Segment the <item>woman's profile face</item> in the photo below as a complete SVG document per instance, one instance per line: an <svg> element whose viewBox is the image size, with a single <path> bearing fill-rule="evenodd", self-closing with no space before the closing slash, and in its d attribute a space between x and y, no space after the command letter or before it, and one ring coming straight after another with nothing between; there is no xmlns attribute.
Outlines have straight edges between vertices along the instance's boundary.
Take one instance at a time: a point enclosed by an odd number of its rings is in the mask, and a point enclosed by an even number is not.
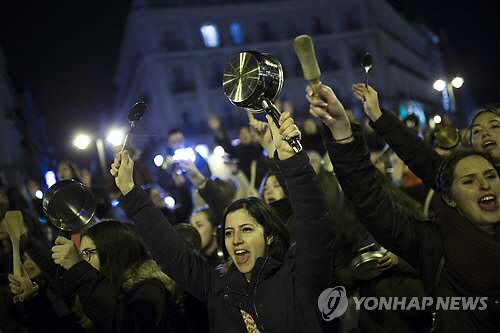
<svg viewBox="0 0 500 333"><path fill-rule="evenodd" d="M239 271L244 274L248 282L257 259L266 255L266 247L272 243L272 237L265 237L263 227L254 217L250 215L246 209L242 208L229 213L226 218L224 233L225 245L228 252Z"/></svg>
<svg viewBox="0 0 500 333"><path fill-rule="evenodd" d="M83 259L92 265L95 269L99 270L100 268L100 262L99 255L97 251L96 246L94 242L91 238L87 236L83 236L81 240L80 247L80 252L82 255Z"/></svg>
<svg viewBox="0 0 500 333"><path fill-rule="evenodd" d="M500 209L498 200L498 196L500 192L500 180L496 170L488 160L478 155L473 155L460 160L455 167L453 181L451 187L449 205L455 206L460 214L471 221L480 224L494 224L500 222Z"/></svg>
<svg viewBox="0 0 500 333"><path fill-rule="evenodd" d="M201 247L202 251L210 246L216 239L216 227L211 224L206 213L202 211L197 213L193 214L190 221L194 228L199 232L201 240Z"/></svg>
<svg viewBox="0 0 500 333"><path fill-rule="evenodd" d="M267 178L265 183L264 185L263 198L262 198L265 203L269 204L275 201L277 201L285 198L286 196L284 191L281 185L275 175L272 175Z"/></svg>
<svg viewBox="0 0 500 333"><path fill-rule="evenodd" d="M471 141L473 146L479 151L484 152L492 157L494 161L499 162L500 160L500 117L492 112L484 112L476 117L472 126L471 135Z"/></svg>

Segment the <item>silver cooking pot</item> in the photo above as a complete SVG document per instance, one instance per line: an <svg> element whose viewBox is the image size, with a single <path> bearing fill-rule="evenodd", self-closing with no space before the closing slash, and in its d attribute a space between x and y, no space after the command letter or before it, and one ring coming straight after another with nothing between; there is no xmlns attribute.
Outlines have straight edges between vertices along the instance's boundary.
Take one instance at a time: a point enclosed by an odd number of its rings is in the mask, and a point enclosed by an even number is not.
<svg viewBox="0 0 500 333"><path fill-rule="evenodd" d="M377 250L375 244L373 243L369 245L358 250L359 255L351 261L351 265L353 277L358 280L369 280L379 276L383 271L379 269L377 265L380 258L384 257L383 256L382 252Z"/></svg>
<svg viewBox="0 0 500 333"><path fill-rule="evenodd" d="M42 203L43 209L49 220L54 226L62 231L69 232L77 232L91 220L95 213L96 205L94 197L90 189L80 182L73 180L65 180L56 183L48 189L43 198Z"/></svg>
<svg viewBox="0 0 500 333"><path fill-rule="evenodd" d="M284 78L282 66L276 58L268 54L251 51L245 51L236 55L230 60L225 69L223 77L223 89L224 93L233 104L254 113L261 112L265 112L270 115L278 127L281 113L273 103L279 96L283 86ZM296 153L302 150L302 146L298 138L296 137L288 141L291 146Z"/></svg>

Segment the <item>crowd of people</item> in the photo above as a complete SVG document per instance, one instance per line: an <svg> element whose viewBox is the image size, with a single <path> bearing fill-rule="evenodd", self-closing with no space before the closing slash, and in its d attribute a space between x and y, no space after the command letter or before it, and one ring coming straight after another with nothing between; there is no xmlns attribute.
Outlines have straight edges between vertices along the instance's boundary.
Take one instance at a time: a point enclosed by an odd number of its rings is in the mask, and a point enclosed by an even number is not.
<svg viewBox="0 0 500 333"><path fill-rule="evenodd" d="M468 129L460 130L445 122L429 130L411 116L403 120L390 110L380 109L377 91L364 83L352 85L353 94L363 106L368 121L357 121L327 85L306 88L310 116L298 127L291 112L283 112L277 125L269 115L266 122L249 115L247 124L239 129L239 144L234 146L216 115L209 115L208 123L218 144L224 148L229 177L217 177L207 161L195 151L195 159L166 159L157 184L146 167L127 150L115 154L107 186L93 186L90 175L69 161L61 161L57 174L58 181L72 179L88 186L94 193L97 208L94 220L68 238L44 221L39 200L25 196L20 188L0 190L0 279L0 331L95 332L419 332L500 332L500 176L500 107L494 106L478 109ZM391 298L422 300L426 298L482 298L485 306L476 309L402 308L393 309L358 307L359 298ZM327 320L319 298L325 290L337 286L346 288L344 312ZM21 273L13 274L14 250L6 226L14 216L22 216L24 227L21 239ZM186 148L182 129L172 129L168 135L169 154L173 156L176 150ZM302 140L303 150L297 154L287 142L296 136ZM165 192L177 199L174 208L164 204ZM193 230L198 240L189 239L180 230ZM334 299L327 300L327 313L335 312Z"/></svg>

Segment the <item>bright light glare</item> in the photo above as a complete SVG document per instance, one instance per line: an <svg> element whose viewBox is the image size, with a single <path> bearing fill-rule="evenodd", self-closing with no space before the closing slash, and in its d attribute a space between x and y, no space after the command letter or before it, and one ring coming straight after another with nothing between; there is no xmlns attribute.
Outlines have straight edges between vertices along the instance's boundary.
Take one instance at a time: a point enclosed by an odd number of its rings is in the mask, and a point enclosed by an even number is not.
<svg viewBox="0 0 500 333"><path fill-rule="evenodd" d="M37 190L35 193L35 196L36 198L41 200L42 198L43 200L43 192L41 190Z"/></svg>
<svg viewBox="0 0 500 333"><path fill-rule="evenodd" d="M433 119L435 124L437 124L441 123L442 118L441 117L440 115L435 115Z"/></svg>
<svg viewBox="0 0 500 333"><path fill-rule="evenodd" d="M196 152L198 152L203 158L207 159L209 155L209 150L208 145L204 144L200 144L195 147Z"/></svg>
<svg viewBox="0 0 500 333"><path fill-rule="evenodd" d="M205 24L207 25L202 25L200 29L201 33L202 34L205 47L209 48L218 47L219 45L219 36L217 28L214 24Z"/></svg>
<svg viewBox="0 0 500 333"><path fill-rule="evenodd" d="M451 82L452 86L455 88L459 88L463 85L464 81L465 80L461 77L457 77L459 76L455 77Z"/></svg>
<svg viewBox="0 0 500 333"><path fill-rule="evenodd" d="M440 79L439 79L435 81L433 85L433 88L438 91L442 91L444 90L446 86L446 82L444 80Z"/></svg>
<svg viewBox="0 0 500 333"><path fill-rule="evenodd" d="M87 148L89 146L90 142L90 137L87 135L79 135L74 139L73 143L77 148L82 150Z"/></svg>
<svg viewBox="0 0 500 333"><path fill-rule="evenodd" d="M124 134L122 130L114 129L110 131L106 139L108 143L109 143L114 147L118 146L122 144L124 139Z"/></svg>
<svg viewBox="0 0 500 333"><path fill-rule="evenodd" d="M168 208L174 208L175 204L176 203L174 198L171 196L166 196L164 199L164 203L166 204Z"/></svg>
<svg viewBox="0 0 500 333"><path fill-rule="evenodd" d="M56 183L56 175L54 171L50 170L45 173L45 180L46 184L49 188Z"/></svg>
<svg viewBox="0 0 500 333"><path fill-rule="evenodd" d="M224 157L225 151L222 146L218 146L214 148L213 154L218 157L220 158Z"/></svg>
<svg viewBox="0 0 500 333"><path fill-rule="evenodd" d="M159 154L154 157L154 164L158 167L159 167L163 164L164 160L164 156Z"/></svg>
<svg viewBox="0 0 500 333"><path fill-rule="evenodd" d="M193 149L189 147L189 148L175 150L173 157L173 159L177 161L181 160L182 161L186 161L188 160L194 162L196 157Z"/></svg>
<svg viewBox="0 0 500 333"><path fill-rule="evenodd" d="M119 202L119 200L115 199L111 201L112 208L113 207L114 207L118 206Z"/></svg>

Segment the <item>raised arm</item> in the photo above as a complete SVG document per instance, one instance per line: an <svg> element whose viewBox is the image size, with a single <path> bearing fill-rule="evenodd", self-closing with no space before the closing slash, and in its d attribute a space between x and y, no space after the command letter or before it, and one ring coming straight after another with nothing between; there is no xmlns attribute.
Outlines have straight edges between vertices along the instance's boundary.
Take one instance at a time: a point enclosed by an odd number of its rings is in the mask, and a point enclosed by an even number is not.
<svg viewBox="0 0 500 333"><path fill-rule="evenodd" d="M224 192L221 186L209 178L204 176L196 167L192 161L181 161L180 165L186 172L187 176L192 184L198 191L200 195L208 206L214 211L218 220L222 218L225 208L232 202L232 198L228 197Z"/></svg>
<svg viewBox="0 0 500 333"><path fill-rule="evenodd" d="M154 259L163 266L166 274L179 283L190 293L205 302L208 297L208 292L213 284L218 280L217 273L202 259L188 248L161 212L151 201L145 191L138 186L134 186L132 177L133 167L133 162L130 158L128 152L126 151L117 154L111 168L110 173L115 177L115 181L123 196L121 203L128 217L135 222L138 231L151 251Z"/></svg>
<svg viewBox="0 0 500 333"><path fill-rule="evenodd" d="M361 101L365 98L367 100L363 104L365 112L371 120L371 127L379 134L410 169L414 173L429 187L435 189L435 180L439 166L442 160L441 156L430 147L413 131L409 128L393 113L385 109L383 113L379 107L378 94L371 86L366 87L364 83L353 84L353 89L355 97Z"/></svg>
<svg viewBox="0 0 500 333"><path fill-rule="evenodd" d="M329 254L331 254L334 235L333 228L333 219L325 200L316 174L313 169L305 152L301 152L295 155L291 147L283 138L288 139L296 136L300 136L300 132L287 112L284 112L280 119L281 128L279 130L268 116L268 121L273 134L273 138L276 148L275 161L286 182L291 203L296 219L296 270L296 277L309 285L319 295L327 286L328 280Z"/></svg>
<svg viewBox="0 0 500 333"><path fill-rule="evenodd" d="M324 122L330 130L324 138L333 165L340 183L347 197L353 205L362 223L381 245L403 258L415 267L419 265L420 248L424 239L424 234L430 234L428 223L417 220L402 207L392 202L388 194L378 181L375 168L370 161L369 154L364 144L359 126L351 126L343 107L331 89L323 85L320 90L320 96L308 97L311 104L310 112Z"/></svg>

